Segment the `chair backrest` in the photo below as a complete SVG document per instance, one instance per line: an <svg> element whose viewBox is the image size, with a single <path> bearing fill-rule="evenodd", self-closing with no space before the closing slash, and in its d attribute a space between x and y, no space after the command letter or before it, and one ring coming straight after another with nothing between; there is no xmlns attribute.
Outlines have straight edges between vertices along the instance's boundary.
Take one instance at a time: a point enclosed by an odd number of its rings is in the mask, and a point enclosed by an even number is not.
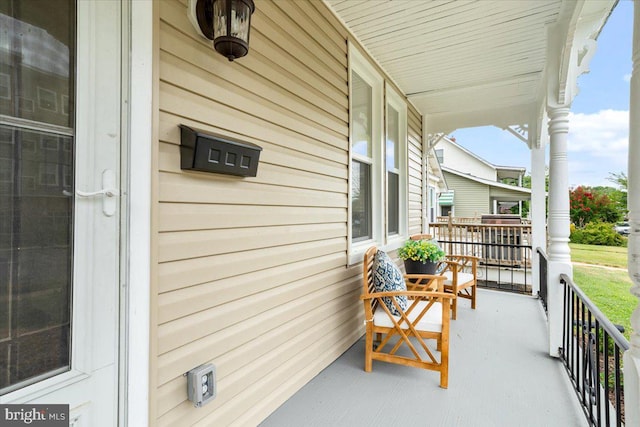
<svg viewBox="0 0 640 427"><path fill-rule="evenodd" d="M375 292L375 289L373 281L373 267L375 254L377 253L377 247L373 246L365 251L363 262L363 295L368 295ZM365 320L371 320L377 307L378 301L376 298L369 300L364 300L365 308Z"/></svg>
<svg viewBox="0 0 640 427"><path fill-rule="evenodd" d="M417 234L410 236L410 239L413 240L432 240L433 238L434 237L430 234Z"/></svg>

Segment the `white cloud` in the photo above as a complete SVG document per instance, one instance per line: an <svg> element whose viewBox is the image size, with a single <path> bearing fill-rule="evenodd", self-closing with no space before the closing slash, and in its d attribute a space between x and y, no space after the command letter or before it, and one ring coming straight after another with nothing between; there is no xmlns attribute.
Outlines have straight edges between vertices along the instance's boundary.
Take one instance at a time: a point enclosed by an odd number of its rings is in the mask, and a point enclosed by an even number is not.
<svg viewBox="0 0 640 427"><path fill-rule="evenodd" d="M628 153L629 111L607 110L602 110L596 113L590 114L579 113L570 115L569 122L568 146L570 183L574 184L585 185L612 185L607 180L608 174L612 172L616 173L627 169Z"/></svg>
<svg viewBox="0 0 640 427"><path fill-rule="evenodd" d="M628 153L629 112L609 109L590 114L570 113L567 150L568 160L569 184L594 186L599 185L614 185L606 179L612 173L627 171ZM493 164L526 167L530 172L530 152L526 145L522 143L509 133L493 127L461 129L455 132L458 143Z"/></svg>
<svg viewBox="0 0 640 427"><path fill-rule="evenodd" d="M606 110L602 110L596 113L590 114L577 113L569 115L569 125L568 148L569 151L589 152L598 156L618 156L620 153L626 155L628 147L629 115L629 111Z"/></svg>
<svg viewBox="0 0 640 427"><path fill-rule="evenodd" d="M631 81L631 75L632 77L631 73L630 73L623 75L623 80L628 83Z"/></svg>

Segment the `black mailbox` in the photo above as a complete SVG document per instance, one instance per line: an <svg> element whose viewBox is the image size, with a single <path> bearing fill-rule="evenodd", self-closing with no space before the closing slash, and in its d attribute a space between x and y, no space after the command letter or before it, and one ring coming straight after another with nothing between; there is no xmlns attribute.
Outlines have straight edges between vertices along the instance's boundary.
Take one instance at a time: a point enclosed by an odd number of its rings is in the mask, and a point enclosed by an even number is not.
<svg viewBox="0 0 640 427"><path fill-rule="evenodd" d="M228 137L224 137L184 125L180 125L181 133L181 143L180 147L181 161L181 169L255 177L257 172L261 147L251 143L238 141Z"/></svg>

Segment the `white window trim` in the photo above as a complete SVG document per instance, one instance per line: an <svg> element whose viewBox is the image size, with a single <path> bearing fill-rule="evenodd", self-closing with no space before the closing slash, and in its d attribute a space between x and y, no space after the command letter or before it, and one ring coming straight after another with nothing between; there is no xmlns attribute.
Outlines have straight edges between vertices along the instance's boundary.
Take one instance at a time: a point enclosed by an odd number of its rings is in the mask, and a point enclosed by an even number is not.
<svg viewBox="0 0 640 427"><path fill-rule="evenodd" d="M399 170L399 226L398 233L390 236L385 228L387 240L384 246L386 250L396 249L401 246L408 237L408 182L407 178L408 174L407 123L407 107L402 97L397 92L387 85L386 90L386 97L385 110L389 105L398 112L399 118L399 138L398 142ZM386 166L385 169L385 183L384 187L386 195L388 187L386 180ZM385 200L384 207L387 213L388 201ZM385 118L385 128L387 128L388 122L386 113Z"/></svg>
<svg viewBox="0 0 640 427"><path fill-rule="evenodd" d="M349 46L349 77L350 103L353 98L352 91L352 73L355 72L372 87L372 160L372 238L357 242L352 242L351 180L348 187L348 261L350 265L361 262L365 251L371 246L375 245L386 251L394 250L401 246L408 237L408 131L407 106L403 97L391 87L385 87L384 78L355 46L350 41ZM399 233L389 236L387 232L387 187L385 155L387 130L386 113L387 103L399 113L399 144L398 148L399 164ZM352 160L369 161L361 158L351 150L353 139L351 127L349 137L349 175L350 179L353 172L352 167ZM350 104L349 113L349 124L353 123L352 113L353 109Z"/></svg>
<svg viewBox="0 0 640 427"><path fill-rule="evenodd" d="M352 128L350 125L349 142L349 174L348 197L348 258L349 264L354 264L362 261L364 252L373 244L381 246L384 233L384 212L380 212L380 209L374 207L382 207L383 200L382 187L384 173L383 142L384 138L383 115L383 97L384 79L350 41L349 46L349 124L353 123L351 102L353 95L352 72L355 72L372 87L372 156L373 160L372 169L372 204L373 208L372 215L372 238L357 242L352 242L352 218L351 205L352 193L351 188L352 160L358 158L351 149L353 143Z"/></svg>

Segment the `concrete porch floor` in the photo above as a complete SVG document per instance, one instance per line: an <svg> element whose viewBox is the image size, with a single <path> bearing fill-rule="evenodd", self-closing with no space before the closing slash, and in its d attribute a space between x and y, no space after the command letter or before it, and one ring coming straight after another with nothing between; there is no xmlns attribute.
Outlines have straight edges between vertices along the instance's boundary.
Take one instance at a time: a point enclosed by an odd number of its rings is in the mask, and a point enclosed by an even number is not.
<svg viewBox="0 0 640 427"><path fill-rule="evenodd" d="M516 426L546 427L551 426L563 427L588 425L561 362L547 355L546 321L540 302L532 297L479 289L477 310L471 310L468 300L459 301L458 319L451 324L449 389L441 389L437 372L374 361L372 373L364 372L364 338L360 340L261 423L261 427L284 427L433 426L511 427Z"/></svg>

